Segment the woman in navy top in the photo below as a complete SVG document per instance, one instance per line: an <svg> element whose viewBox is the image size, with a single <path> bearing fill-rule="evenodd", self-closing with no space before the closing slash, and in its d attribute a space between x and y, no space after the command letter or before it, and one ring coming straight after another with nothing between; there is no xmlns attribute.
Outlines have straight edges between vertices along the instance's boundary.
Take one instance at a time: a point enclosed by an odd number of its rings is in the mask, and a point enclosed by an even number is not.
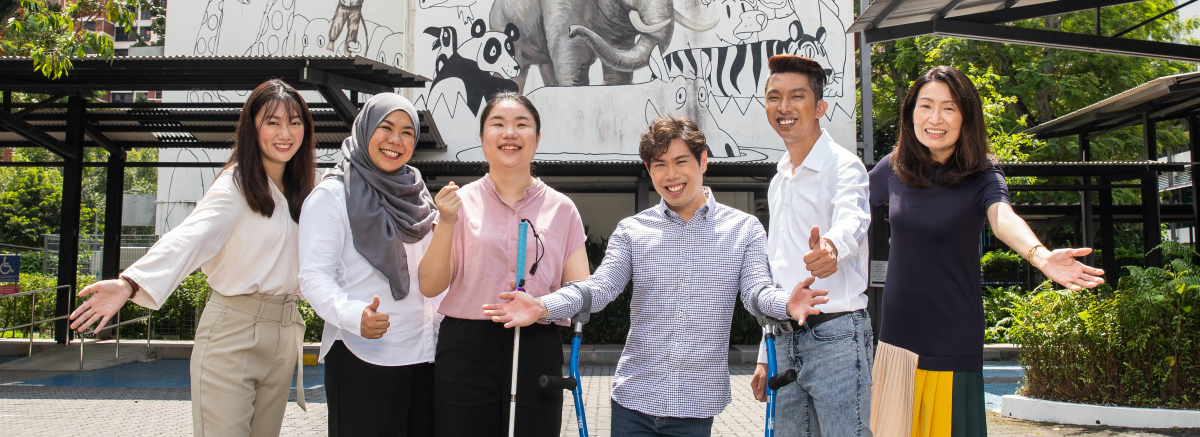
<svg viewBox="0 0 1200 437"><path fill-rule="evenodd" d="M871 205L889 204L891 243L879 345L873 370L874 390L870 423L876 436L986 436L982 370L984 319L979 261L979 235L989 223L995 235L1054 281L1074 290L1103 284L1102 271L1077 262L1074 257L1089 255L1091 248L1047 250L1011 207L1004 175L989 147L980 96L966 75L951 67L942 66L929 70L917 79L907 93L902 110L901 135L894 152L879 162L870 173Z"/></svg>

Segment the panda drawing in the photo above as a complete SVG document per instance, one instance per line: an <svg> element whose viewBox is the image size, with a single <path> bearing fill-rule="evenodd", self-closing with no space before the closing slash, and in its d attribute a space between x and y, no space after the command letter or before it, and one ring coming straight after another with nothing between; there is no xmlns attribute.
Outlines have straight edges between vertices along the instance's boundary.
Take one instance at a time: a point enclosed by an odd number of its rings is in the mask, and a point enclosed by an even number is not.
<svg viewBox="0 0 1200 437"><path fill-rule="evenodd" d="M504 32L486 31L485 22L481 19L474 22L471 29L471 38L458 44L457 33L453 27L428 27L423 32L436 38L432 48L436 52L440 52L435 63L435 72L430 89L429 95L436 95L435 89L441 82L451 79L460 79L466 92L466 102L473 113L478 115L480 107L487 98L498 92L519 90L517 84L510 79L519 74L520 68L514 56L514 43L519 37L519 33L515 25L509 23Z"/></svg>

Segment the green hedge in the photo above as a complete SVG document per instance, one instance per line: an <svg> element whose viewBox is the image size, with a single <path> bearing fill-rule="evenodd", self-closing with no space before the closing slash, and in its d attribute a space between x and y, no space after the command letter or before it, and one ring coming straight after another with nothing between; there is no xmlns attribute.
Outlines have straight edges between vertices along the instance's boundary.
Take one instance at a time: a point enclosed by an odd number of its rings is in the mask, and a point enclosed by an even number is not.
<svg viewBox="0 0 1200 437"><path fill-rule="evenodd" d="M196 324L211 292L206 275L199 271L187 276L157 312L153 312L151 319L155 339L160 339L166 336L183 340L194 340ZM0 326L6 327L27 323L30 319L28 297L0 299ZM303 300L299 305L299 310L306 323L305 341L319 342L324 323ZM54 286L57 282L56 277L37 273L20 273L20 290L29 290ZM40 294L35 311L38 319L53 317L54 300L51 293ZM121 326L121 339L145 339L146 327L144 322ZM120 314L123 319L128 320L146 316L148 309L128 302ZM95 276L81 275L77 278L80 289L96 281ZM28 330L6 332L1 337L26 337ZM47 334L53 325L46 324ZM46 336L39 332L37 336Z"/></svg>
<svg viewBox="0 0 1200 437"><path fill-rule="evenodd" d="M1014 301L1011 311L1013 320L1008 336L1021 346L1026 378L1023 394L1034 398L1089 404L1200 409L1200 268L1191 262L1197 253L1172 242L1161 245L1167 264L1165 268L1126 267L1128 274L1121 278L1115 290L1086 291L1048 290Z"/></svg>
<svg viewBox="0 0 1200 437"><path fill-rule="evenodd" d="M1007 283L1022 282L1023 278L1022 276L1025 260L1011 250L996 250L984 254L980 261L981 265L982 274L984 282L994 282Z"/></svg>

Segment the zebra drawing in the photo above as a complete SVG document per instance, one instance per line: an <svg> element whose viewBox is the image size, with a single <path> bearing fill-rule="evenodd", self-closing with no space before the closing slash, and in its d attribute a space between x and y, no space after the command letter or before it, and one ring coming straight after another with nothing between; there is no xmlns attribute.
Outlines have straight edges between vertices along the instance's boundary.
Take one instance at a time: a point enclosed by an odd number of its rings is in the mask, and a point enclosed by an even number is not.
<svg viewBox="0 0 1200 437"><path fill-rule="evenodd" d="M728 46L695 48L673 51L663 56L667 77L681 76L703 80L716 97L750 98L763 96L766 78L769 74L768 59L776 54L793 54L810 58L824 66L828 84L841 77L842 72L831 69L824 43L827 36L824 28L818 28L814 35L805 34L799 21L793 21L789 27L791 38L784 40L766 40ZM828 97L831 90L828 86L823 93Z"/></svg>

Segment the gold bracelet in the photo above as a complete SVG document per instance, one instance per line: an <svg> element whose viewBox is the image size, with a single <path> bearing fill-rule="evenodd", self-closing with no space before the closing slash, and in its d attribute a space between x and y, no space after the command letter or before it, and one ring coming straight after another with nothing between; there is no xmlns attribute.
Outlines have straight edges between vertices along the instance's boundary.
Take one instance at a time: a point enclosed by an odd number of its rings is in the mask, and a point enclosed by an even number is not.
<svg viewBox="0 0 1200 437"><path fill-rule="evenodd" d="M1029 249L1027 253L1027 261L1031 263L1032 266L1032 257L1037 248L1040 247L1045 248L1045 246L1040 244L1038 244Z"/></svg>

